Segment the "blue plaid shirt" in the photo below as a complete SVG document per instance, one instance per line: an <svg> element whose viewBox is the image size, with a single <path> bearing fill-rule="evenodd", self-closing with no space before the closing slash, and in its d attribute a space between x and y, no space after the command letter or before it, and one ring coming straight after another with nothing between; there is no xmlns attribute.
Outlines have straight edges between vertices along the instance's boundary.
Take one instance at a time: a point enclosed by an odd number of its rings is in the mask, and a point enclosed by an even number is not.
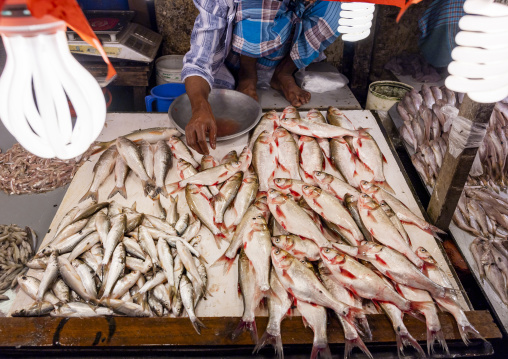
<svg viewBox="0 0 508 359"><path fill-rule="evenodd" d="M181 75L182 81L189 76L199 76L205 79L209 84L211 88L234 88L235 81L232 75L226 67L224 63L231 47L231 42L233 27L237 4L241 0L194 0L194 4L199 11L199 15L196 18L191 36L191 46L190 51L184 56L184 63Z"/></svg>

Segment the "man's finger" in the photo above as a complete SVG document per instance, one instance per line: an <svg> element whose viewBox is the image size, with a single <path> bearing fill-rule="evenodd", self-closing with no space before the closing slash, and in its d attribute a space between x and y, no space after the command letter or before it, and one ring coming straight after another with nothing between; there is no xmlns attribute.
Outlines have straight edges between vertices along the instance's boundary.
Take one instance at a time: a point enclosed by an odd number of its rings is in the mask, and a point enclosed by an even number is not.
<svg viewBox="0 0 508 359"><path fill-rule="evenodd" d="M198 152L204 155L208 155L209 153L208 147L206 141L206 133L204 127L201 127L197 132L197 138L198 146L200 149Z"/></svg>
<svg viewBox="0 0 508 359"><path fill-rule="evenodd" d="M196 133L194 129L192 128L186 128L185 134L186 134L187 145L193 148L196 144Z"/></svg>
<svg viewBox="0 0 508 359"><path fill-rule="evenodd" d="M209 128L209 132L208 137L209 135L209 140L211 148L215 150L216 148L216 143L217 127L215 123L212 123Z"/></svg>

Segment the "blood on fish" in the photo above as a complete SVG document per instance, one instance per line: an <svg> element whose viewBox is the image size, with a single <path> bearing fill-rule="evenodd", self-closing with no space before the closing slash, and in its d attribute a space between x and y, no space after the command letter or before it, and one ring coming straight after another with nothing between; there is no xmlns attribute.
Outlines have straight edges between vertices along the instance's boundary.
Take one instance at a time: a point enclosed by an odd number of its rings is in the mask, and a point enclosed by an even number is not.
<svg viewBox="0 0 508 359"><path fill-rule="evenodd" d="M383 266L387 266L387 263L377 254L376 253L375 258L377 262L382 264Z"/></svg>
<svg viewBox="0 0 508 359"><path fill-rule="evenodd" d="M286 217L283 212L280 208L279 206L274 207L276 208L276 212L277 216L282 218L286 218Z"/></svg>
<svg viewBox="0 0 508 359"><path fill-rule="evenodd" d="M345 269L341 269L341 274L347 277L352 279L356 279L357 277L352 273Z"/></svg>

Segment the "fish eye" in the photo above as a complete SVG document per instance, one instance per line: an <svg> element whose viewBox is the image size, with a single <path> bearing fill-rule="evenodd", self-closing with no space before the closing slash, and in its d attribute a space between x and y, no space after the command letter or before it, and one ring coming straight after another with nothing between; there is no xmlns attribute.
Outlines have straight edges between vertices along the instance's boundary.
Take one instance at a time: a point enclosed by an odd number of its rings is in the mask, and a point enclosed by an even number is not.
<svg viewBox="0 0 508 359"><path fill-rule="evenodd" d="M328 249L327 247L325 250L325 253L329 253L330 251L329 247Z"/></svg>
<svg viewBox="0 0 508 359"><path fill-rule="evenodd" d="M276 238L275 241L277 243L279 243L280 242L280 238Z"/></svg>
<svg viewBox="0 0 508 359"><path fill-rule="evenodd" d="M280 252L280 250L278 249L277 250L276 248L275 253L277 256Z"/></svg>

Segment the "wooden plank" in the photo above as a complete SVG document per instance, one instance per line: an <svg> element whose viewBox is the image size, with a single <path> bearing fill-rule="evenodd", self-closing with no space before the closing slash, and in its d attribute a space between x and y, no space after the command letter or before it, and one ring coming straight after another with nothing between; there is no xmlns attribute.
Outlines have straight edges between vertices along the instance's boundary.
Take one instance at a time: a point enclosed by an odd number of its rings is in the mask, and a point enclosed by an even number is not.
<svg viewBox="0 0 508 359"><path fill-rule="evenodd" d="M431 219L435 225L443 230L447 230L450 223L475 158L478 148L467 148L457 157L452 156L448 149L444 157L440 172L433 191L427 211ZM482 104L473 102L466 94L459 110L459 116L469 119L474 123L488 123L495 104Z"/></svg>
<svg viewBox="0 0 508 359"><path fill-rule="evenodd" d="M119 347L154 346L187 347L237 345L252 345L249 333L243 333L236 341L231 340L231 334L240 320L240 317L208 318L200 318L207 328L202 330L201 336L196 334L189 320L177 318L138 318L118 317L96 318L34 318L1 318L0 323L0 348L47 347L89 347L96 346ZM282 322L282 342L286 345L313 343L313 332L304 326L299 317L291 320L287 319ZM485 339L502 338L501 334L488 311L474 311L465 313L472 324ZM368 315L368 320L373 333L372 343L394 343L396 338L391 324L384 314ZM446 340L460 340L460 335L453 317L446 313L439 313L439 317ZM419 341L426 340L426 324L406 314L404 321L410 333ZM336 317L328 317L328 339L330 343L345 343L344 334ZM257 328L261 331L265 328L268 320L265 316L256 318Z"/></svg>
<svg viewBox="0 0 508 359"><path fill-rule="evenodd" d="M114 63L115 70L117 71L117 76L110 85L117 86L148 86L153 66L148 64L140 63L139 65L130 63L128 64L118 63ZM104 78L107 74L107 65L95 62L80 62L95 78Z"/></svg>

